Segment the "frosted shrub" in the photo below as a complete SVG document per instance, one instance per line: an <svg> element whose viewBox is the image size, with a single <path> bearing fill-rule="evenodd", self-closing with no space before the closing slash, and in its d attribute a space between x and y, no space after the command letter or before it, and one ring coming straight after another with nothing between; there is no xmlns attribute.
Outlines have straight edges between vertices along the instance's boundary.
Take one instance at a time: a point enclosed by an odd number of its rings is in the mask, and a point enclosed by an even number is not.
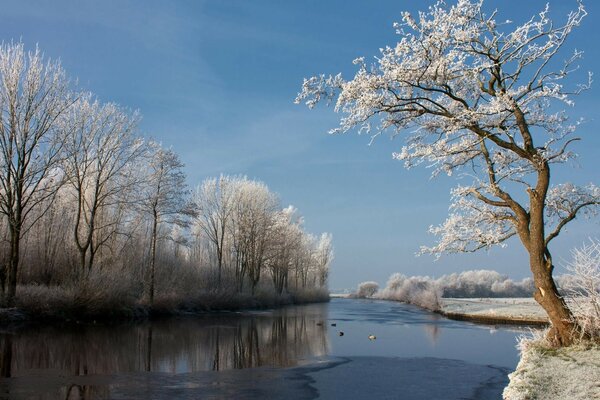
<svg viewBox="0 0 600 400"><path fill-rule="evenodd" d="M359 284L358 289L356 295L356 297L361 298L371 298L378 291L379 287L378 283L373 281L366 281Z"/></svg>
<svg viewBox="0 0 600 400"><path fill-rule="evenodd" d="M440 302L441 293L431 278L419 276L413 277L407 277L401 274L397 273L390 277L385 288L377 294L378 298L393 300L414 304L433 311L441 309Z"/></svg>
<svg viewBox="0 0 600 400"><path fill-rule="evenodd" d="M596 239L587 244L582 247L572 251L572 261L566 266L569 273L567 281L569 286L564 289L566 298L572 309L575 317L581 330L581 338L585 337L596 341L600 340L600 241Z"/></svg>
<svg viewBox="0 0 600 400"><path fill-rule="evenodd" d="M528 278L516 283L507 276L491 270L473 270L471 271L465 271L458 274L445 275L436 280L436 284L440 287L443 293L443 297L458 298L489 297L531 297L534 290L533 280Z"/></svg>

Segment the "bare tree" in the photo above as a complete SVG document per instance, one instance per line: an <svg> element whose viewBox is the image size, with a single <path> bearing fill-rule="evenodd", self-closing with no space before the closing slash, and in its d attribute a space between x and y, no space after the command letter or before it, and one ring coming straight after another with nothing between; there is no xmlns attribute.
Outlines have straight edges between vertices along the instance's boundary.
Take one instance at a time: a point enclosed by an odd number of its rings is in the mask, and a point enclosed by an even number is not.
<svg viewBox="0 0 600 400"><path fill-rule="evenodd" d="M75 197L76 213L73 235L79 254L79 266L82 273L92 270L97 252L114 235L119 224L123 204L132 200L128 194L135 184L139 183L139 174L134 174L131 167L143 153L144 149L142 141L134 135L139 119L138 113L131 114L112 103L101 104L89 95L81 97L70 109L61 122L63 129L68 133L64 148L64 167L69 187Z"/></svg>
<svg viewBox="0 0 600 400"><path fill-rule="evenodd" d="M333 259L334 253L333 255L332 235L328 233L322 233L316 246L315 253L316 270L320 287L325 287L327 284L329 272L329 267Z"/></svg>
<svg viewBox="0 0 600 400"><path fill-rule="evenodd" d="M198 207L198 213L197 224L206 237L214 246L217 260L218 278L218 285L221 285L222 272L224 259L224 253L227 230L232 217L236 197L234 182L237 178L222 175L218 178L206 179L196 191L194 200Z"/></svg>
<svg viewBox="0 0 600 400"><path fill-rule="evenodd" d="M297 249L302 243L302 238L303 232L301 226L302 219L295 216L297 211L294 207L290 206L276 213L271 236L270 255L267 260L267 265L270 271L274 286L278 294L283 293L288 287L289 274L292 269L294 258L298 253Z"/></svg>
<svg viewBox="0 0 600 400"><path fill-rule="evenodd" d="M572 314L558 293L552 274L554 269L550 248L550 242L561 233L565 225L582 213L594 214L600 201L600 189L594 185L580 187L570 184L550 186L550 173L552 164L565 162L574 156L568 146L578 139L571 136L577 124L568 123L566 113L554 111L559 103L573 104L571 98L587 87L589 83L569 91L562 83L576 68L575 64L582 53L576 50L558 69L556 59L572 32L587 14L582 4L559 25L550 19L548 8L521 25L496 21L496 11L486 16L482 1L461 0L451 6L441 1L415 18L409 13L402 13L403 22L396 25L399 41L394 47L385 47L374 65L368 65L362 57L354 61L360 68L352 80L346 81L339 75L306 79L296 102L305 101L310 108L322 99L336 99L336 110L345 114L335 132L344 132L356 127L375 136L388 129L398 133L406 129L415 129L400 153L393 155L408 167L424 163L433 167L435 174L465 171L465 177L474 177L471 185L459 187L453 191L452 213L443 225L431 230L441 238L437 246L422 249L426 252L469 252L503 243L512 236L517 236L529 254L529 263L536 287L534 297L549 315L552 325L550 336L556 345L570 345L578 328L573 322Z"/></svg>
<svg viewBox="0 0 600 400"><path fill-rule="evenodd" d="M195 205L188 200L189 191L185 182L185 175L182 170L183 164L176 153L170 149L164 149L155 143L150 143L151 153L147 169L148 175L145 180L143 197L141 203L142 211L151 217L150 269L147 278L147 294L149 303L153 305L155 288L155 277L156 249L158 237L158 228L161 223L165 223L185 227L189 226L189 218L196 216Z"/></svg>
<svg viewBox="0 0 600 400"><path fill-rule="evenodd" d="M244 180L240 181L240 185L235 217L238 229L236 241L239 245L239 251L244 263L243 268L250 281L252 294L254 294L269 254L269 248L274 226L275 214L279 205L278 199L263 182Z"/></svg>
<svg viewBox="0 0 600 400"><path fill-rule="evenodd" d="M58 62L46 61L38 49L31 52L26 52L22 43L11 43L0 45L0 213L6 216L8 224L10 241L10 255L8 263L8 285L6 293L6 301L9 305L13 304L16 292L20 255L20 241L24 233L35 222L27 219L33 210L56 192L60 182L60 175L56 169L62 143L57 128L56 121L72 103L69 91L69 83L64 71Z"/></svg>
<svg viewBox="0 0 600 400"><path fill-rule="evenodd" d="M314 255L313 250L316 239L314 235L310 234L304 234L301 238L301 242L297 249L294 257L295 289L309 287L309 277L314 265ZM298 278L300 281L300 286L298 283Z"/></svg>

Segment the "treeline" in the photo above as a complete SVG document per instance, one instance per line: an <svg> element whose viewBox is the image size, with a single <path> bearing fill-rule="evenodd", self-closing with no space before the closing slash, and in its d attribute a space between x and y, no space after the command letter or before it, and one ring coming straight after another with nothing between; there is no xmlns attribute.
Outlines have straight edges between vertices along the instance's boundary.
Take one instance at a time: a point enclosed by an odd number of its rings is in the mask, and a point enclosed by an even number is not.
<svg viewBox="0 0 600 400"><path fill-rule="evenodd" d="M436 279L426 276L408 276L398 273L391 275L387 282L385 287L380 289L378 283L373 281L362 282L358 287L355 296L361 298L374 298L399 301L417 305L434 311L441 309L440 298L513 298L532 297L535 289L532 278L525 278L520 281L514 281L504 274L491 270L471 270L442 276ZM561 294L581 293L586 284L579 282L581 275L580 273L557 276L556 281ZM599 286L596 290L600 290Z"/></svg>
<svg viewBox="0 0 600 400"><path fill-rule="evenodd" d="M139 114L112 103L101 103L92 94L78 92L58 62L45 60L39 50L26 52L22 43L0 45L0 296L5 306L17 306L35 313L56 314L70 308L89 313L117 312L145 305L166 309L197 308L227 308L326 298L328 270L333 253L330 235L314 236L304 231L302 219L291 205L285 208L265 184L239 176L224 176L206 180L194 190L188 189L182 163L176 152L141 136L139 132Z"/></svg>

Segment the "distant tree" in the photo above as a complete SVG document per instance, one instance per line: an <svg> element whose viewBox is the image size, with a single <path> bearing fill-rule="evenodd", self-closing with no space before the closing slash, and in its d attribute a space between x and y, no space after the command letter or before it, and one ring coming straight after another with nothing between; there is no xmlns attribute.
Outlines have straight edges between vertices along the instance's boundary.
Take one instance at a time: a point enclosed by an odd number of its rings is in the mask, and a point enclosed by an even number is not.
<svg viewBox="0 0 600 400"><path fill-rule="evenodd" d="M306 233L302 236L300 246L299 246L295 255L294 269L295 275L295 285L298 289L298 281L299 279L301 288L306 288L309 284L309 278L312 272L314 272L315 263L314 250L316 239L314 235Z"/></svg>
<svg viewBox="0 0 600 400"><path fill-rule="evenodd" d="M317 243L315 251L315 256L316 268L318 279L318 283L321 288L327 285L329 271L329 267L332 261L334 256L333 252L332 235L329 233L322 233Z"/></svg>
<svg viewBox="0 0 600 400"><path fill-rule="evenodd" d="M283 293L288 287L289 274L292 269L293 261L294 257L298 254L297 249L302 243L302 238L303 232L301 226L302 219L295 216L297 211L293 206L289 206L275 213L273 228L271 232L270 255L267 263L274 286L278 294Z"/></svg>
<svg viewBox="0 0 600 400"><path fill-rule="evenodd" d="M596 214L600 200L600 189L592 184L582 188L569 183L550 186L551 166L575 157L568 147L578 138L571 137L577 124L569 123L565 112L555 112L558 103L572 104L571 97L588 87L589 82L570 91L562 83L576 68L575 64L583 53L576 51L559 67L556 60L568 37L587 14L582 4L568 15L563 25L550 20L548 7L525 23L510 30L511 22L496 22L496 11L486 16L482 1L459 0L452 7L441 1L416 17L407 12L402 15L403 22L395 26L400 39L396 46L383 48L376 62L369 66L362 57L354 61L360 67L352 80L344 80L341 75L306 78L297 100L313 108L321 99L336 100L336 110L345 114L335 132L345 132L354 128L377 135L388 129L398 133L406 129L415 129L402 151L393 156L409 167L424 163L432 167L435 175L442 172L449 174L465 170L465 177L473 177L472 184L453 189L452 213L443 225L431 229L441 239L433 248L423 248L424 252L470 252L500 244L516 234L529 254L529 262L536 288L534 297L547 312L552 323L549 336L556 345L570 345L579 328L564 301L559 295L552 275L554 268L549 244L562 232L565 225L581 214Z"/></svg>
<svg viewBox="0 0 600 400"><path fill-rule="evenodd" d="M221 175L219 178L213 178L207 179L199 186L194 195L194 201L198 207L198 213L196 221L200 230L214 247L216 256L218 280L218 285L221 286L222 273L225 251L226 236L236 202L236 188L233 182L238 178Z"/></svg>
<svg viewBox="0 0 600 400"><path fill-rule="evenodd" d="M151 217L150 269L147 278L147 298L151 305L154 301L156 252L159 224L164 223L185 227L189 226L189 218L196 216L195 205L189 201L189 193L185 180L185 175L182 169L184 165L180 160L178 155L171 149L164 149L155 143L150 143L151 154L147 166L147 175L143 184L144 192L141 201L142 211Z"/></svg>
<svg viewBox="0 0 600 400"><path fill-rule="evenodd" d="M359 284L356 296L360 298L368 298L373 297L374 294L378 291L379 287L378 283L374 281L367 281Z"/></svg>
<svg viewBox="0 0 600 400"><path fill-rule="evenodd" d="M250 281L252 295L254 293L268 258L273 236L277 211L280 206L276 195L270 191L264 183L245 179L240 181L239 194L237 198L235 218L237 227L235 240L238 245L238 251L242 260L243 276L247 276Z"/></svg>
<svg viewBox="0 0 600 400"><path fill-rule="evenodd" d="M59 186L61 177L56 168L62 143L56 121L72 103L68 80L59 62L44 59L39 50L26 52L22 43L0 44L0 213L6 217L8 227L10 253L8 258L6 301L9 305L13 304L16 292L20 256L20 240L27 230L36 220L28 220L35 209L55 194ZM38 216L44 215L38 212Z"/></svg>

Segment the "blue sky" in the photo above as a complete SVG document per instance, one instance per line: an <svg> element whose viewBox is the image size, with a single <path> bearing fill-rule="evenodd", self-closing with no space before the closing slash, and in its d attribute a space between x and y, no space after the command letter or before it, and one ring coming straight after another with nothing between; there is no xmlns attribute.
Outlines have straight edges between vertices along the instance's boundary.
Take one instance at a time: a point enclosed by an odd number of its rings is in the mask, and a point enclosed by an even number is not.
<svg viewBox="0 0 600 400"><path fill-rule="evenodd" d="M333 233L336 252L330 287L335 288L352 287L365 280L384 282L392 272L437 276L466 269L490 267L518 279L529 275L526 255L517 242L488 253L446 256L437 261L428 256L414 257L421 244L431 244L435 239L426 232L429 226L444 221L449 206L449 189L457 184L453 178L441 177L431 182L427 169L405 170L400 162L392 160L391 153L401 148L402 138L381 137L368 147L369 138L352 134L330 136L326 132L337 125L338 115L324 106L312 111L292 103L304 78L315 74L343 72L349 78L354 70L351 60L359 56L374 57L380 47L394 44L396 39L392 25L404 10L416 11L419 2L405 0L368 2L335 0L329 1L222 0L202 1L95 1L5 0L1 11L0 38L5 41L21 40L31 49L37 43L48 57L60 58L69 75L78 79L80 86L97 94L103 101L112 101L143 112L142 133L176 149L185 163L190 185L195 186L207 177L222 173L247 175L265 182L280 196L284 205L294 204L305 217L308 231ZM600 126L597 116L600 100L599 83L579 98L570 115L588 120L579 133L585 140L577 144L578 163L553 174L557 181L572 180L580 183L599 182ZM587 0L589 15L571 38L570 47L586 51L581 70L595 71L600 60L600 4ZM570 248L583 243L588 237L599 237L600 225L596 222L577 222L554 242L554 260L568 260ZM520 22L542 9L546 1L487 1L486 6L499 9L501 18ZM577 4L574 0L555 0L550 2L554 16L563 16Z"/></svg>

